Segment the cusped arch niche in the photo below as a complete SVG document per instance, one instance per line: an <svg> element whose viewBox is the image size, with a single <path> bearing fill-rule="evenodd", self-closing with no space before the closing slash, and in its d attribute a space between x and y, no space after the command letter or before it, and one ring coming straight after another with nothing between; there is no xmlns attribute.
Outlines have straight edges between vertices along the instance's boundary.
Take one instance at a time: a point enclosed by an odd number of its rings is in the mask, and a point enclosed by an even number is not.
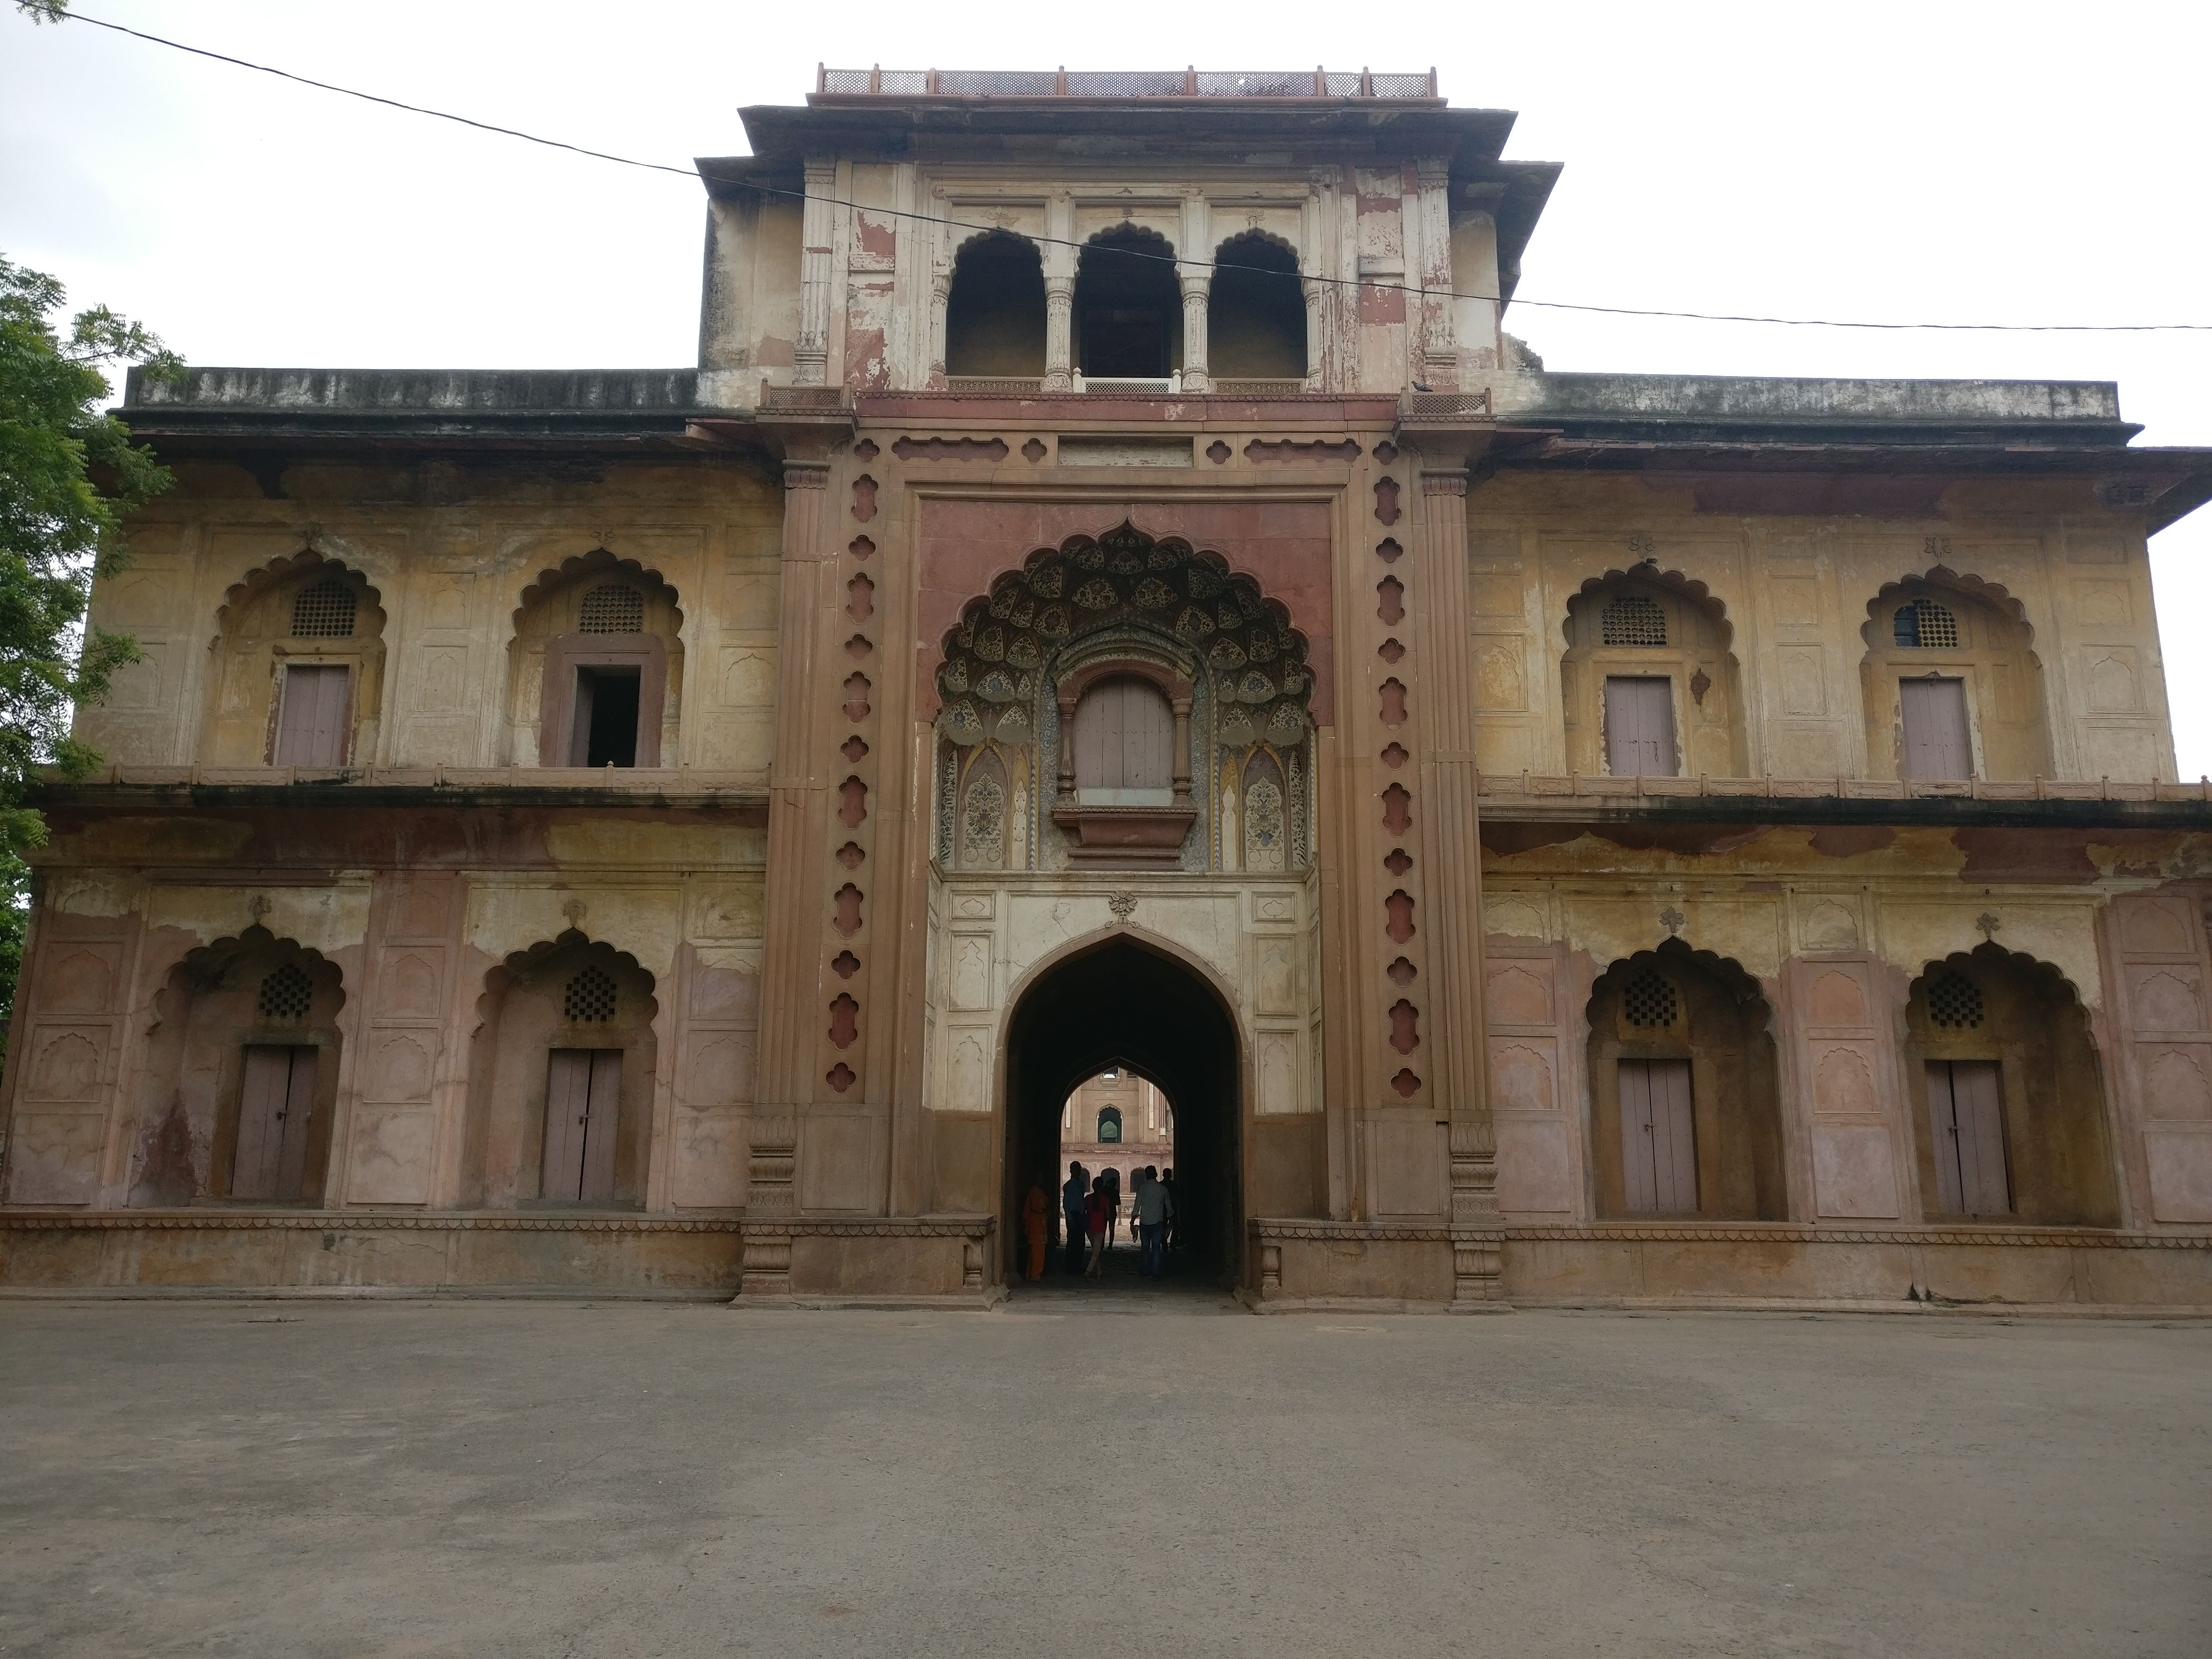
<svg viewBox="0 0 2212 1659"><path fill-rule="evenodd" d="M934 844L937 859L946 869L1054 869L1115 865L1291 872L1311 860L1312 771L1308 645L1283 606L1221 557L1172 538L1154 539L1127 522L1102 537L1079 536L1036 553L968 605L945 640L939 691ZM1075 739L1098 728L1093 699L1117 700L1131 724L1153 731L1166 753L1159 778L1092 779Z"/></svg>
<svg viewBox="0 0 2212 1659"><path fill-rule="evenodd" d="M599 547L541 572L522 592L512 618L507 691L507 763L521 765L650 767L672 763L677 752L684 661L683 614L676 590L658 572ZM617 702L635 713L621 731L610 729L607 712Z"/></svg>
<svg viewBox="0 0 2212 1659"><path fill-rule="evenodd" d="M254 570L228 590L217 614L212 693L199 755L205 763L222 766L293 765L324 769L365 763L377 754L385 644L380 594L360 570L315 547L307 547Z"/></svg>
<svg viewBox="0 0 2212 1659"><path fill-rule="evenodd" d="M1723 605L1702 582L1650 563L1590 579L1568 603L1561 672L1568 768L1579 774L1638 771L1662 775L1744 776L1750 770L1732 628ZM1627 718L1641 722L1635 733L1616 729Z"/></svg>
<svg viewBox="0 0 2212 1659"><path fill-rule="evenodd" d="M2016 781L2053 773L2040 664L2024 606L2003 586L1938 565L1920 574L1885 585L1869 602L1861 635L1868 647L1862 663L1870 775L1878 778L1933 776L1939 772ZM1915 745L1905 705L1908 685L1955 683L1951 705L1964 720L1955 767L1929 767L1925 744Z"/></svg>

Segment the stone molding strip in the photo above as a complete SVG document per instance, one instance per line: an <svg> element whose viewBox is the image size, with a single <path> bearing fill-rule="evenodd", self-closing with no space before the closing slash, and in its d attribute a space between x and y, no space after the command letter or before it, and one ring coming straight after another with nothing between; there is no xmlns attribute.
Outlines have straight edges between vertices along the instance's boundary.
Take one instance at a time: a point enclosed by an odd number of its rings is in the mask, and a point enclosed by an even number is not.
<svg viewBox="0 0 2212 1659"><path fill-rule="evenodd" d="M911 1218L783 1218L749 1220L738 1214L690 1217L567 1217L456 1213L407 1214L310 1212L266 1214L210 1210L179 1212L137 1211L0 1212L0 1231L86 1231L190 1230L344 1231L394 1231L649 1233L714 1233L750 1237L981 1237L995 1230L995 1218L982 1215Z"/></svg>
<svg viewBox="0 0 2212 1659"><path fill-rule="evenodd" d="M2212 778L2194 784L2162 781L2036 779L2030 781L1909 781L1832 777L1799 779L1768 775L1751 778L1541 774L1480 774L1478 791L1484 800L1571 799L1640 799L1692 797L1808 799L2038 801L2212 801Z"/></svg>
<svg viewBox="0 0 2212 1659"><path fill-rule="evenodd" d="M1784 1223L1726 1224L1620 1223L1541 1224L1509 1224L1492 1229L1456 1227L1437 1223L1367 1223L1302 1218L1256 1218L1249 1223L1254 1237L1268 1242L1285 1239L1348 1242L1658 1243L1860 1244L1978 1247L1990 1246L2056 1248L2212 1249L2212 1232L2150 1233L2022 1226L1843 1228Z"/></svg>

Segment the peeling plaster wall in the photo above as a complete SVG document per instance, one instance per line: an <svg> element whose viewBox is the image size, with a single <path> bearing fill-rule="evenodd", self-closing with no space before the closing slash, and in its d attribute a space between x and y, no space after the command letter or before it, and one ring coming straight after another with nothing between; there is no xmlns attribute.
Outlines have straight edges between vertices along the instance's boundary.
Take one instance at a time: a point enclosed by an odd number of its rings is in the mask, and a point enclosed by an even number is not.
<svg viewBox="0 0 2212 1659"><path fill-rule="evenodd" d="M124 670L106 702L79 711L76 732L112 763L253 768L263 763L268 715L269 647L252 658L215 649L227 593L258 571L312 548L362 574L380 598L383 672L359 678L374 706L356 708L353 765L484 767L509 763L501 713L509 706L510 649L520 596L544 574L601 548L662 578L684 614L679 682L668 688L673 742L664 745L659 763L765 777L773 743L781 493L734 460L710 467L603 464L515 471L432 463L411 468L297 463L281 473L282 498L264 497L242 469L203 462L179 465L178 490L155 503L132 526L130 567L94 586L92 622L138 639L145 660Z"/></svg>
<svg viewBox="0 0 2212 1659"><path fill-rule="evenodd" d="M1590 1221L1599 1214L1586 1047L1592 986L1607 967L1673 939L1741 968L1770 1005L1778 1056L1789 1218L1810 1222L1931 1221L1938 1213L1921 1170L1925 1110L1917 1062L1907 1052L1907 989L1930 966L1988 944L2055 970L2081 1003L2094 1055L2098 1099L2090 1105L2127 1225L2200 1224L2212 1218L2212 995L2197 838L2148 833L2077 871L2078 842L2061 854L2015 848L2005 879L1977 875L1975 839L2004 831L1883 830L1869 834L1779 829L1743 836L1706 835L1707 850L1651 846L1650 830L1629 824L1602 831L1491 823L1485 830L1486 1001L1503 1206L1510 1220ZM2084 1210L2106 1215L2090 1181Z"/></svg>
<svg viewBox="0 0 2212 1659"><path fill-rule="evenodd" d="M2027 733L1991 748L1984 776L2032 776L2039 750L2056 777L2173 781L2175 760L2141 517L2102 508L2087 481L1887 478L1892 501L1820 511L1815 479L1713 477L1658 481L1505 472L1469 495L1469 605L1482 766L1486 771L1561 774L1594 763L1571 743L1559 668L1569 601L1585 583L1648 561L1707 590L1734 629L1751 776L1894 778L1894 753L1869 754L1868 732L1893 726L1895 653L1869 634L1870 611L1886 587L1933 573L2019 606L2040 683L2011 687L1988 678L1969 690L1975 715ZM1873 645L1883 671L1871 693L1862 671Z"/></svg>

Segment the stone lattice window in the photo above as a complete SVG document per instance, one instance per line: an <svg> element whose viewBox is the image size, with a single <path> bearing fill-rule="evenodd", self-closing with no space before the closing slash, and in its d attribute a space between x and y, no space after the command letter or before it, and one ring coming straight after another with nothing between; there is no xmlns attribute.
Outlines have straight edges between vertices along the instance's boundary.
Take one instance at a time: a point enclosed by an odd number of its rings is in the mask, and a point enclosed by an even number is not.
<svg viewBox="0 0 2212 1659"><path fill-rule="evenodd" d="M1984 1018L1984 1000L1978 988L1962 975L1954 972L1945 974L1930 985L1928 994L1929 1016L1935 1025L1949 1029L1969 1029L1979 1026Z"/></svg>
<svg viewBox="0 0 2212 1659"><path fill-rule="evenodd" d="M1601 616L1601 643L1606 646L1665 646L1668 642L1665 613L1656 601L1644 595L1628 594L1616 598L1607 604Z"/></svg>
<svg viewBox="0 0 2212 1659"><path fill-rule="evenodd" d="M643 631L644 597L638 590L618 584L605 584L590 590L582 599L578 631L586 634L635 634Z"/></svg>
<svg viewBox="0 0 2212 1659"><path fill-rule="evenodd" d="M357 607L357 593L343 581L333 578L323 580L301 590L295 599L290 631L293 638L346 638L354 635Z"/></svg>
<svg viewBox="0 0 2212 1659"><path fill-rule="evenodd" d="M296 1023L307 1018L312 999L312 984L307 974L297 965L288 963L270 973L262 981L256 1003L260 1018L273 1023Z"/></svg>
<svg viewBox="0 0 2212 1659"><path fill-rule="evenodd" d="M1677 1021L1679 1008L1678 997L1671 982L1654 969L1647 968L1629 982L1623 994L1623 1009L1630 1024L1642 1028L1661 1028L1671 1026Z"/></svg>
<svg viewBox="0 0 2212 1659"><path fill-rule="evenodd" d="M564 1018L573 1024L609 1022L615 1017L617 1000L617 985L611 975L595 966L582 969L568 981L565 992L563 1007Z"/></svg>
<svg viewBox="0 0 2212 1659"><path fill-rule="evenodd" d="M1923 599L1908 603L1897 611L1894 625L1894 640L1897 646L1910 648L1957 649L1961 642L1956 617L1948 608L1935 601Z"/></svg>

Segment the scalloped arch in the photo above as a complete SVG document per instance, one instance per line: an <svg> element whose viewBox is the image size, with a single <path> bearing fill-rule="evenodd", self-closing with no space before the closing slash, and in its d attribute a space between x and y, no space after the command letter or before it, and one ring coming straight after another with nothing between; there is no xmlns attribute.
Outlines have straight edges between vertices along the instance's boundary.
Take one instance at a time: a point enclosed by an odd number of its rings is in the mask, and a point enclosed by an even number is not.
<svg viewBox="0 0 2212 1659"><path fill-rule="evenodd" d="M1224 251L1237 242L1255 241L1263 242L1289 253L1292 260L1292 271L1285 273L1264 272L1269 275L1295 275L1297 268L1298 250L1291 241L1278 234L1259 227L1251 227L1224 237L1216 246L1213 255L1215 261L1219 262Z"/></svg>
<svg viewBox="0 0 2212 1659"><path fill-rule="evenodd" d="M1886 648L1887 642L1881 638L1875 628L1877 611L1882 605L1917 585L1942 590L1947 588L1955 594L1989 605L2020 627L2024 635L2024 647L2033 654L2035 634L2023 604L2002 584L1938 563L1923 572L1911 574L1884 584L1867 603L1867 618L1861 627L1862 640L1871 651Z"/></svg>
<svg viewBox="0 0 2212 1659"><path fill-rule="evenodd" d="M1660 570L1655 566L1638 565L1624 569L1617 568L1583 580L1562 612L1561 634L1570 649L1575 645L1571 631L1576 607L1607 586L1626 581L1640 580L1666 589L1695 605L1721 629L1720 647L1732 653L1734 628L1725 604L1703 582L1676 570Z"/></svg>
<svg viewBox="0 0 2212 1659"><path fill-rule="evenodd" d="M172 984L181 974L188 988L198 992L214 988L232 961L243 952L275 948L283 960L297 961L316 967L329 967L335 975L338 1009L343 1007L348 995L343 968L319 951L286 936L278 936L256 922L234 935L226 935L185 951L162 972L160 989L155 994L155 1029L173 1017Z"/></svg>
<svg viewBox="0 0 2212 1659"><path fill-rule="evenodd" d="M553 591L600 571L629 574L652 584L665 595L674 614L679 635L686 621L678 589L656 569L643 565L636 559L622 557L602 545L564 560L559 566L542 568L520 592L510 617L510 635L519 631L526 613Z"/></svg>
<svg viewBox="0 0 2212 1659"><path fill-rule="evenodd" d="M1765 1029L1771 1036L1775 1016L1773 1006L1757 978L1734 958L1691 946L1679 938L1669 938L1653 949L1637 951L1613 961L1594 981L1583 1013L1585 1028L1590 1027L1598 1000L1610 988L1647 965L1693 966L1729 989L1741 1006L1757 1002L1765 1012Z"/></svg>
<svg viewBox="0 0 2212 1659"><path fill-rule="evenodd" d="M363 570L313 546L307 546L292 554L282 556L252 569L226 590L216 617L218 636L228 632L232 613L289 579L319 569L359 581L368 611L374 613L375 627L367 637L380 637L386 617L381 604L380 592Z"/></svg>
<svg viewBox="0 0 2212 1659"><path fill-rule="evenodd" d="M1940 959L1929 959L1908 982L1905 995L1909 1003L1939 971L1974 966L2002 967L2016 970L2042 988L2061 990L2068 1005L2086 1017L2087 1010L2075 983L2056 964L2024 952L2013 951L1990 940L1966 951L1955 951Z"/></svg>

